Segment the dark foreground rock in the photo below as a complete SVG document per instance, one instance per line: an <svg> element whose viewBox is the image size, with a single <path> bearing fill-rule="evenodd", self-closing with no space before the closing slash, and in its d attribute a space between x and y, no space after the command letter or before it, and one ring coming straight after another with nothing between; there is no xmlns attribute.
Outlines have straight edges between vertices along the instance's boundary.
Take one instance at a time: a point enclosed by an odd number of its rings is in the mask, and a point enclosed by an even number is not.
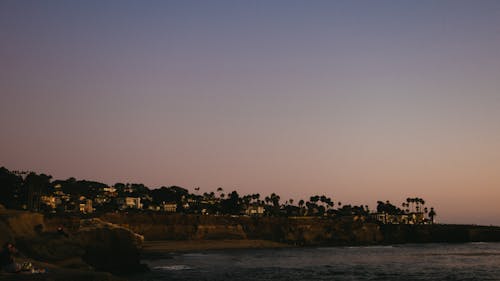
<svg viewBox="0 0 500 281"><path fill-rule="evenodd" d="M19 262L30 261L37 267L49 269L49 274L12 274L0 273L0 280L118 280L114 275L95 271L105 271L120 275L148 270L145 266L140 264L140 249L143 238L126 228L96 219L84 220L77 220L78 226L73 225L68 232L61 234L53 230L53 223L37 213L0 209L0 245L9 241L15 244L22 254L17 260ZM66 277L75 275L71 278Z"/></svg>
<svg viewBox="0 0 500 281"><path fill-rule="evenodd" d="M97 219L84 220L80 229L75 235L75 239L81 244L85 251L82 257L83 260L97 270L102 271L106 271L121 275L148 270L144 265L140 264L140 247L144 238L138 235L126 228L117 226Z"/></svg>

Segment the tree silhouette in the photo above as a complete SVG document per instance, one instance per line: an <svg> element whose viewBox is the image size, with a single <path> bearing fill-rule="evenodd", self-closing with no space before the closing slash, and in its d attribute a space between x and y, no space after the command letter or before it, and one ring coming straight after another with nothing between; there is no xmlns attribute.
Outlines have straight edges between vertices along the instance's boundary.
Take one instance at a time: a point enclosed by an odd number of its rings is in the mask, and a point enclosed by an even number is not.
<svg viewBox="0 0 500 281"><path fill-rule="evenodd" d="M432 224L434 224L434 219L437 214L436 213L433 207L432 206L428 215L430 219Z"/></svg>
<svg viewBox="0 0 500 281"><path fill-rule="evenodd" d="M27 187L28 193L28 209L34 211L40 211L41 196L48 193L48 188L49 190L51 176L43 174L38 175L32 172L33 173L28 174L24 182Z"/></svg>
<svg viewBox="0 0 500 281"><path fill-rule="evenodd" d="M10 208L20 209L22 205L26 200L27 193L24 189L23 182L23 178L21 177L21 173L10 172L7 168L1 167L0 170L0 203L4 205L5 207Z"/></svg>

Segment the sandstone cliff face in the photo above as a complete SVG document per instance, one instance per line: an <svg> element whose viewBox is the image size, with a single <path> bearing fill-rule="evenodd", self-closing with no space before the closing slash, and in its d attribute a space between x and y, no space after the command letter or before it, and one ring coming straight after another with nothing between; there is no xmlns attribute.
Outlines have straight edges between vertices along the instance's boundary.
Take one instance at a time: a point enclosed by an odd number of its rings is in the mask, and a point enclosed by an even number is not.
<svg viewBox="0 0 500 281"><path fill-rule="evenodd" d="M258 239L282 242L298 245L358 245L381 244L414 243L443 242L467 242L482 241L487 242L500 241L500 227L475 226L471 225L383 225L366 221L361 217L346 217L330 218L308 217L259 217L205 216L170 214L132 214L126 215L113 213L105 215L102 219L130 228L135 232L142 234L148 240L180 240L203 239Z"/></svg>
<svg viewBox="0 0 500 281"><path fill-rule="evenodd" d="M203 239L260 239L302 245L309 245L330 244L334 245L361 244L373 244L380 243L383 238L378 225L373 223L367 223L356 217L348 217L340 219L322 218L308 218L300 217L296 218L262 217L257 218L251 217L209 216L154 214L130 214L126 216L119 214L106 214L102 219L131 229L135 232L140 233L148 240L180 240Z"/></svg>

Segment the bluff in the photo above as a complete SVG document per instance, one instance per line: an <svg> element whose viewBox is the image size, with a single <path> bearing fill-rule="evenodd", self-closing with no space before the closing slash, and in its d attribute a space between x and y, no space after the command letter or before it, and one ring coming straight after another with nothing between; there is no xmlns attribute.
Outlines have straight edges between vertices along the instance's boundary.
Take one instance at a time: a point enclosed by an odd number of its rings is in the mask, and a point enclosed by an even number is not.
<svg viewBox="0 0 500 281"><path fill-rule="evenodd" d="M414 243L463 242L500 242L500 227L467 225L388 225L367 221L362 217L352 216L328 218L324 217L258 217L236 216L205 216L174 214L160 214L156 213L128 214L113 213L102 215L101 219L126 227L144 236L145 240L198 240L221 239L260 239L299 245L362 245Z"/></svg>
<svg viewBox="0 0 500 281"><path fill-rule="evenodd" d="M259 239L301 245L318 245L322 244L341 245L366 244L377 244L383 241L379 224L367 222L362 218L358 217L329 218L307 217L258 217L236 216L206 216L171 214L130 214L126 215L115 213L111 213L100 217L101 219L126 227L144 236L146 240L190 240L223 239Z"/></svg>

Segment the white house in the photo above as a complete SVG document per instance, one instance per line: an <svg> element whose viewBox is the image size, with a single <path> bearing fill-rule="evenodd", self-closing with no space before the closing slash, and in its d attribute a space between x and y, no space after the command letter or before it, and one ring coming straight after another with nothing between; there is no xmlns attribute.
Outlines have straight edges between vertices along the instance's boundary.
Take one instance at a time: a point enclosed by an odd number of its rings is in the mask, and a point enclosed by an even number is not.
<svg viewBox="0 0 500 281"><path fill-rule="evenodd" d="M163 211L168 212L175 213L177 210L177 203L173 202L163 202L161 208Z"/></svg>
<svg viewBox="0 0 500 281"><path fill-rule="evenodd" d="M142 209L142 207L141 198L137 197L119 197L121 198L117 198L116 201L120 208L123 209L131 208L134 209Z"/></svg>
<svg viewBox="0 0 500 281"><path fill-rule="evenodd" d="M257 205L251 205L250 207L249 205L245 211L245 214L248 215L260 215L264 214L265 210L263 206Z"/></svg>

